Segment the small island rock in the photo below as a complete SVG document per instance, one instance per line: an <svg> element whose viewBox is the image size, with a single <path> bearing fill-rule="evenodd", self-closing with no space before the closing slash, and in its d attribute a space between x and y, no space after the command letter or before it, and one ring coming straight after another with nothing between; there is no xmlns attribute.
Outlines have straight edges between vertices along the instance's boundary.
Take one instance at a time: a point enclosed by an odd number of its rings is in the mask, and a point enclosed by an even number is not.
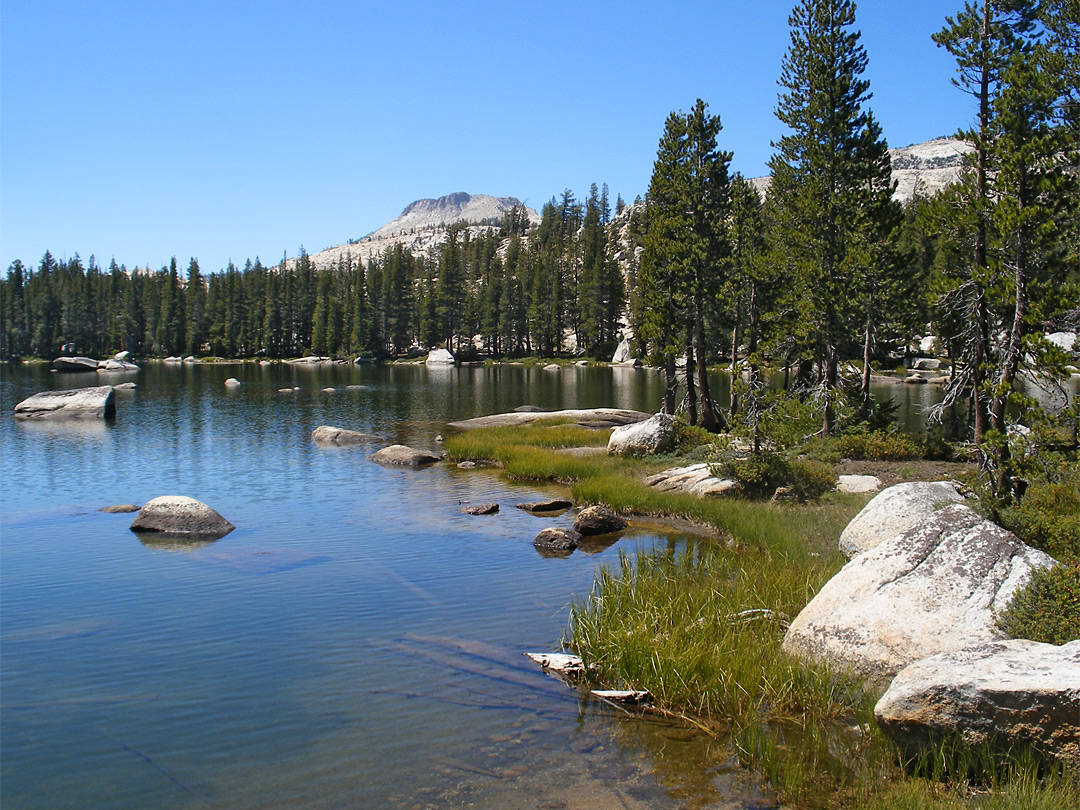
<svg viewBox="0 0 1080 810"><path fill-rule="evenodd" d="M141 509L139 506L131 504L122 504L118 505L111 505L103 507L98 511L111 514L124 513L132 513L137 512Z"/></svg>
<svg viewBox="0 0 1080 810"><path fill-rule="evenodd" d="M241 385L240 381L234 377L229 377L224 382L225 387L236 387Z"/></svg>
<svg viewBox="0 0 1080 810"><path fill-rule="evenodd" d="M546 552L565 555L575 550L580 544L582 536L574 530L551 527L543 530L534 539L533 544L537 549Z"/></svg>
<svg viewBox="0 0 1080 810"><path fill-rule="evenodd" d="M499 503L485 503L483 504L473 505L462 507L461 513L471 515L487 515L499 513Z"/></svg>
<svg viewBox="0 0 1080 810"><path fill-rule="evenodd" d="M115 417L115 394L112 386L106 385L84 388L42 392L35 394L16 405L14 411L15 417L21 419L61 419L76 418L80 419L111 418Z"/></svg>
<svg viewBox="0 0 1080 810"><path fill-rule="evenodd" d="M547 500L530 502L516 503L515 507L531 513L547 512L558 511L568 509L572 506L571 501L563 499L549 499Z"/></svg>
<svg viewBox="0 0 1080 810"><path fill-rule="evenodd" d="M139 512L130 528L135 532L156 532L168 534L195 535L202 537L222 537L232 531L235 527L217 512L205 504L193 498L173 495L157 497L146 503Z"/></svg>

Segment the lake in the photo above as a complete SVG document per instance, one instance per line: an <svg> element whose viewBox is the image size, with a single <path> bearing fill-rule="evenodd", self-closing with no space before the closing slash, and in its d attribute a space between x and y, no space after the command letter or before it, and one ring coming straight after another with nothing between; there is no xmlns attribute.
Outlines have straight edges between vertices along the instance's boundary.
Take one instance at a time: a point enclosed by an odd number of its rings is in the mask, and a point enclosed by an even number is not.
<svg viewBox="0 0 1080 810"><path fill-rule="evenodd" d="M35 391L93 384L94 377L50 373L45 366L0 365L4 483L0 519L1 775L6 808L338 808L564 808L764 807L770 803L754 775L739 766L730 748L679 726L631 718L540 673L521 653L559 649L572 599L587 595L598 567L630 554L709 541L640 523L615 543L557 559L539 556L530 540L547 525L570 526L573 515L537 518L512 504L561 493L558 488L511 484L498 471L438 465L422 470L386 469L366 460L375 447L325 448L310 442L312 428L327 423L430 449L449 420L510 410L517 406L656 409L663 389L658 373L602 366L548 371L532 366L429 368L418 366L171 365L147 362L132 379L138 389L117 394L117 419L109 424L27 424L11 417L14 404ZM215 543L193 544L157 541L128 531L133 515L101 513L105 505L143 502L163 494L191 495L223 513L238 529ZM463 516L460 505L490 501L502 505L495 516ZM926 386L889 389L916 402L904 414L932 395ZM242 380L238 389L222 385L229 375Z"/></svg>

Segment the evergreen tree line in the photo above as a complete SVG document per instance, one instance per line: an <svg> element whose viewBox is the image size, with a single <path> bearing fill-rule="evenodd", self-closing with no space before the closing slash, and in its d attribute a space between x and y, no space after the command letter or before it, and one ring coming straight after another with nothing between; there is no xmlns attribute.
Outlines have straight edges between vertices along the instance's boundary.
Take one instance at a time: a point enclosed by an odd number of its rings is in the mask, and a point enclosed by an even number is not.
<svg viewBox="0 0 1080 810"><path fill-rule="evenodd" d="M544 206L540 224L531 229L524 208L509 210L498 227L470 228L464 222L447 227L445 242L421 256L397 244L366 263L347 251L334 265L318 268L302 247L298 258L267 267L258 260L205 275L194 258L182 273L175 259L158 271L130 270L114 261L103 270L92 257L85 265L78 255L62 262L47 252L35 268L15 260L0 284L0 354L5 357L35 356L48 359L71 352L100 357L125 349L138 356L294 357L304 355L385 358L442 345L463 357L557 354L576 344L593 356L610 355L617 343L626 299L622 272L614 258L615 242L607 191L594 186L583 204L568 190Z"/></svg>

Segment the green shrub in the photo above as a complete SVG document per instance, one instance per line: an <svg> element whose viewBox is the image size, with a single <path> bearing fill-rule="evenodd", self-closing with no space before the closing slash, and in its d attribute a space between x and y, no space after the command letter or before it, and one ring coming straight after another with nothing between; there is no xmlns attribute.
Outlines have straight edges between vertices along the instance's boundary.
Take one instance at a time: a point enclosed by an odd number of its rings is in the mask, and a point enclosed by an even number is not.
<svg viewBox="0 0 1080 810"><path fill-rule="evenodd" d="M833 449L845 458L884 461L894 461L920 459L926 455L926 446L917 439L906 434L889 431L875 431L867 433L856 433L840 436L832 441Z"/></svg>
<svg viewBox="0 0 1080 810"><path fill-rule="evenodd" d="M837 483L837 478L832 468L823 462L815 460L799 460L788 464L791 485L795 490L800 499L812 499L820 497L834 488Z"/></svg>
<svg viewBox="0 0 1080 810"><path fill-rule="evenodd" d="M674 435L676 452L681 455L689 454L698 447L708 446L716 440L716 436L703 428L698 426L693 426L681 418L675 420Z"/></svg>
<svg viewBox="0 0 1080 810"><path fill-rule="evenodd" d="M1018 504L1001 512L1001 523L1027 543L1064 562L1080 563L1080 472L1073 471L1060 476L1057 481L1035 480L1031 481L1025 494Z"/></svg>
<svg viewBox="0 0 1080 810"><path fill-rule="evenodd" d="M1080 565L1059 564L1050 568L1036 570L1028 583L1015 594L1010 604L998 618L998 627L1011 638L1021 638L1053 644L1064 644L1080 638Z"/></svg>

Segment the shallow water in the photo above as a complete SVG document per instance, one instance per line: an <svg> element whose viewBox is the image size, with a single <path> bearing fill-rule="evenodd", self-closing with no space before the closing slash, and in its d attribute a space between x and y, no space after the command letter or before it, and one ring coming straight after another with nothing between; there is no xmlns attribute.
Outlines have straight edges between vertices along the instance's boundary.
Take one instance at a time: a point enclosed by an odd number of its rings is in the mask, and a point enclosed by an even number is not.
<svg viewBox="0 0 1080 810"><path fill-rule="evenodd" d="M29 424L12 419L13 404L37 390L95 384L94 378L50 373L45 367L0 366L0 430L4 484L0 496L0 768L4 808L338 808L576 808L761 807L770 803L754 775L739 767L728 746L669 723L638 719L588 699L538 672L521 653L558 649L573 598L587 595L597 568L617 555L706 540L646 527L565 559L543 558L530 542L545 525L571 525L572 514L537 519L512 504L560 493L559 488L513 485L495 471L439 465L423 470L386 469L366 460L373 447L324 448L309 441L312 428L327 423L430 449L448 421L532 404L546 408L610 406L654 411L663 390L658 374L632 369L504 366L428 369L422 366L146 365L108 382L136 381L137 390L118 393L117 418L109 424ZM212 505L239 528L218 542L195 544L139 537L128 531L133 515L100 513L104 505L143 502L161 494L186 494ZM932 390L898 386L909 422ZM499 515L461 515L462 503L499 501ZM230 375L243 381L238 389L222 385Z"/></svg>
<svg viewBox="0 0 1080 810"><path fill-rule="evenodd" d="M8 365L2 372L3 509L0 518L0 644L2 648L2 777L4 808L371 807L746 807L765 801L753 776L737 767L727 747L672 724L639 721L587 699L536 670L521 653L558 649L572 597L587 594L597 567L618 553L695 539L633 531L613 546L559 560L538 556L530 540L545 525L570 525L572 514L540 519L511 506L559 490L511 484L492 470L386 469L365 460L373 447L322 448L309 441L313 427L330 423L429 448L447 420L510 409L518 405L652 408L660 393L656 376L630 370L502 368L177 366L147 363L133 379L138 389L120 394L113 424L25 424L10 417L14 403L35 391L89 384L88 378ZM133 515L99 513L103 505L143 502L160 494L185 494L207 502L239 527L217 543L190 544L141 538L128 530ZM461 503L495 500L503 507L497 516L460 515ZM238 390L223 387L228 375L243 380Z"/></svg>

